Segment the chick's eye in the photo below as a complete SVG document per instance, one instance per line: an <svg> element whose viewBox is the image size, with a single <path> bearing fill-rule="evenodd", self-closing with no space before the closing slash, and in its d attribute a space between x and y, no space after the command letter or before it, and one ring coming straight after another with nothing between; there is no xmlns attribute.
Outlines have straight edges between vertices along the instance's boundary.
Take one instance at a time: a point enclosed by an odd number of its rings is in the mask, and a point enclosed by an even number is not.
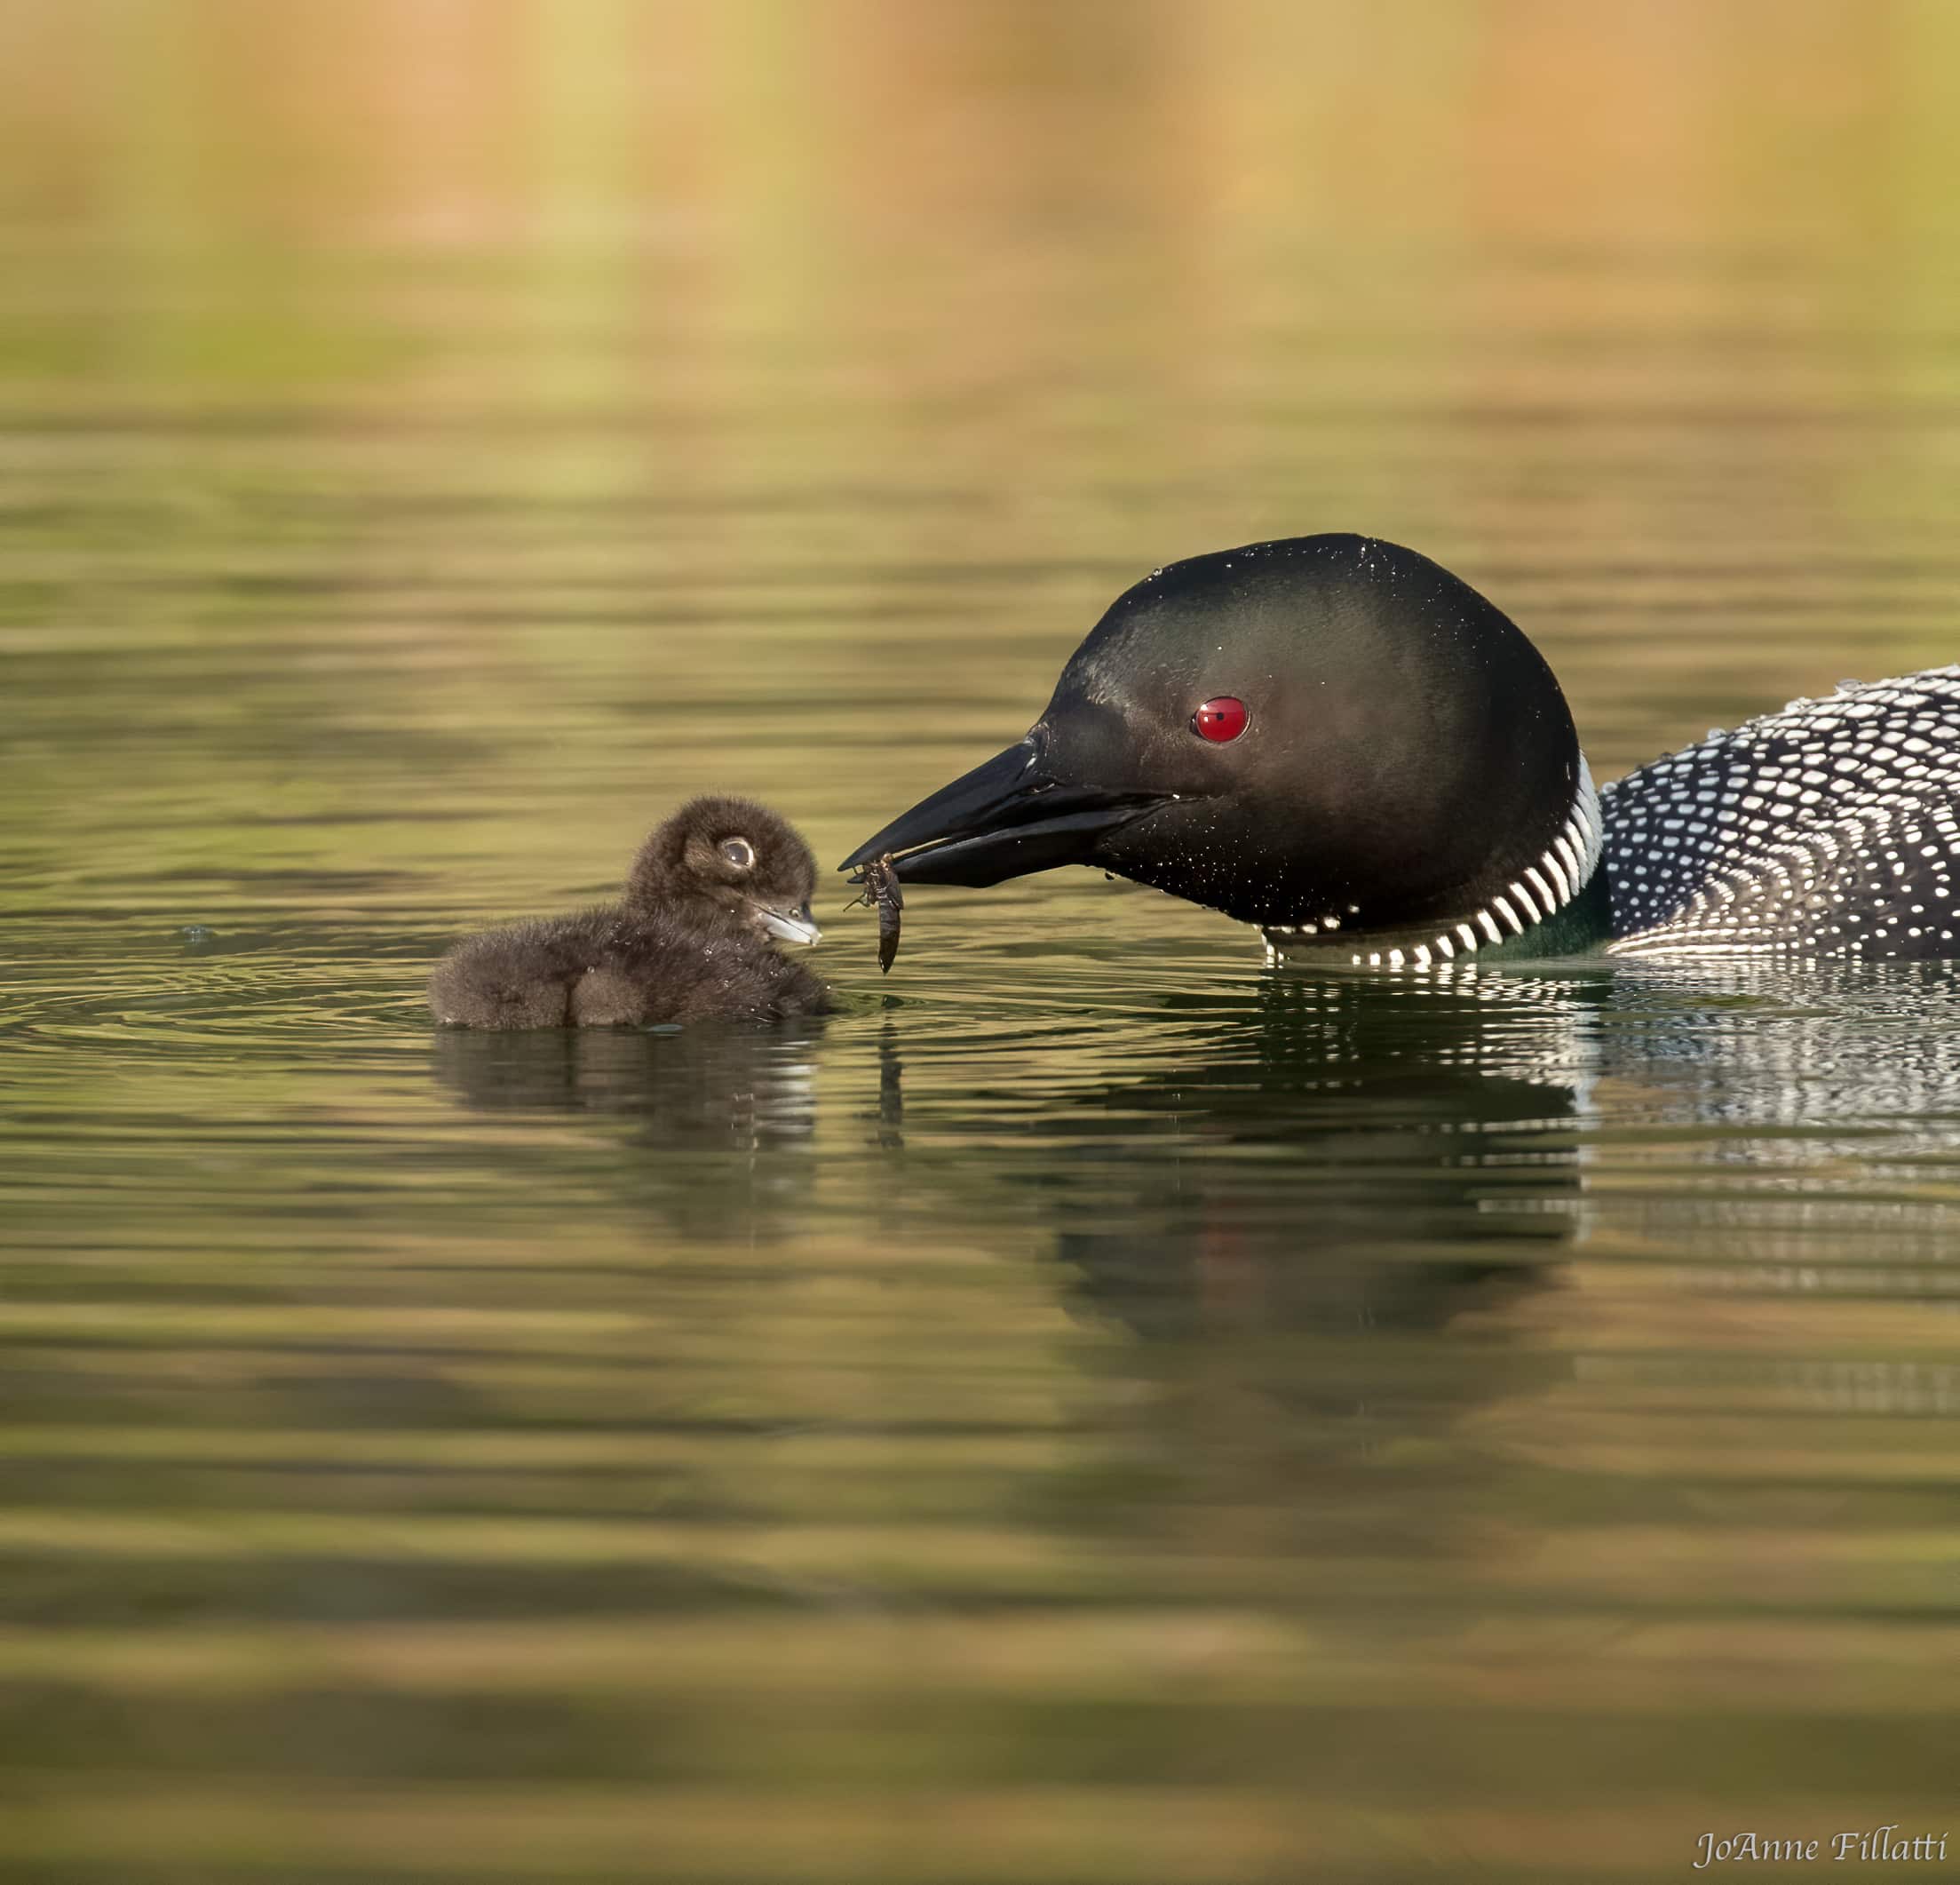
<svg viewBox="0 0 1960 1885"><path fill-rule="evenodd" d="M747 868L754 863L754 849L745 839L734 838L723 842L720 847L722 855L732 864L739 868Z"/></svg>
<svg viewBox="0 0 1960 1885"><path fill-rule="evenodd" d="M1232 696L1218 696L1202 703L1193 713L1190 723L1192 730L1201 737L1215 743L1226 743L1235 739L1244 731L1249 720L1249 712L1244 702Z"/></svg>

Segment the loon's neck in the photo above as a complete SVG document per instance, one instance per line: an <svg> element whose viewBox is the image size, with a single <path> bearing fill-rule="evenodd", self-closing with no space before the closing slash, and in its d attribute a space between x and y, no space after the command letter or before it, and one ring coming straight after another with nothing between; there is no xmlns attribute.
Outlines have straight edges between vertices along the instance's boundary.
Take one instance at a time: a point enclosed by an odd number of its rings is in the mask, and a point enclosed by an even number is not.
<svg viewBox="0 0 1960 1885"><path fill-rule="evenodd" d="M1605 831L1599 798L1583 755L1580 755L1578 783L1567 820L1549 848L1513 880L1459 917L1387 930L1345 927L1366 919L1354 911L1295 926L1264 926L1269 959L1302 958L1327 964L1379 969L1435 968L1468 958L1512 959L1582 953L1604 942L1611 933L1606 876L1599 867Z"/></svg>

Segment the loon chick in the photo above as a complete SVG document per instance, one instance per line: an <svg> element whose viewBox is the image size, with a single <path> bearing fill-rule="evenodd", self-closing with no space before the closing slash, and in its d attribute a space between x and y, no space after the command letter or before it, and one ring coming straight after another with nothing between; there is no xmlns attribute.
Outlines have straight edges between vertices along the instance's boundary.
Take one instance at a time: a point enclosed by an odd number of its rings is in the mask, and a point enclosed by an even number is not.
<svg viewBox="0 0 1960 1885"><path fill-rule="evenodd" d="M443 958L429 978L429 1005L440 1022L491 1029L683 1022L718 1018L774 1019L829 1012L828 990L818 976L775 952L771 938L814 944L821 935L809 912L816 865L806 843L784 820L758 804L729 798L700 797L684 805L651 834L635 858L621 902L563 918L523 922L465 939Z"/></svg>
<svg viewBox="0 0 1960 1885"><path fill-rule="evenodd" d="M907 811L846 859L845 870L892 854L903 883L984 885L1067 863L1088 863L1218 910L1264 930L1269 951L1381 968L1428 967L1466 957L1610 953L1678 958L1879 959L1960 956L1960 667L1946 667L1801 702L1656 760L1596 793L1561 688L1541 654L1496 607L1428 558L1374 538L1335 533L1249 545L1166 566L1119 597L1067 662L1047 708L1021 741Z"/></svg>

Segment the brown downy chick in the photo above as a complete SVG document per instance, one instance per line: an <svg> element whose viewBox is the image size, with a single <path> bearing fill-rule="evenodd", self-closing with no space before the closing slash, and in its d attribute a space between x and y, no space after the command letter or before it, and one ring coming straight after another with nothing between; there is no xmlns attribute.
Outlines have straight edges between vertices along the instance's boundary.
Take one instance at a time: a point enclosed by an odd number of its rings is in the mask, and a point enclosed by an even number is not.
<svg viewBox="0 0 1960 1885"><path fill-rule="evenodd" d="M723 927L760 937L810 945L821 935L809 909L816 881L816 863L808 846L783 818L753 801L705 795L686 803L652 833L637 854L625 887L622 908L631 915L661 914L703 929Z"/></svg>
<svg viewBox="0 0 1960 1885"><path fill-rule="evenodd" d="M455 1025L503 1029L605 1024L657 1025L710 1019L769 1019L829 1012L829 990L816 975L776 952L774 940L813 944L821 934L810 916L816 867L806 843L781 816L747 800L703 796L683 806L651 835L635 859L623 902L566 918L527 922L470 937L448 952L431 976L428 999L438 1021Z"/></svg>

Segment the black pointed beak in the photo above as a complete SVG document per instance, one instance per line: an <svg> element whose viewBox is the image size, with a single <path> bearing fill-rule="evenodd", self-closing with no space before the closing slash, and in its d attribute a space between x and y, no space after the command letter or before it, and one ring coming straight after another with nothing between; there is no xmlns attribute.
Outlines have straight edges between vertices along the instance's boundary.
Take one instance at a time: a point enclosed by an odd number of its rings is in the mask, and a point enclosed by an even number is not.
<svg viewBox="0 0 1960 1885"><path fill-rule="evenodd" d="M1068 863L1088 862L1100 837L1166 801L1170 793L1119 790L1061 780L1044 766L1039 740L1031 736L933 793L880 831L837 868L850 871L889 854L901 882L985 887L1008 879Z"/></svg>

